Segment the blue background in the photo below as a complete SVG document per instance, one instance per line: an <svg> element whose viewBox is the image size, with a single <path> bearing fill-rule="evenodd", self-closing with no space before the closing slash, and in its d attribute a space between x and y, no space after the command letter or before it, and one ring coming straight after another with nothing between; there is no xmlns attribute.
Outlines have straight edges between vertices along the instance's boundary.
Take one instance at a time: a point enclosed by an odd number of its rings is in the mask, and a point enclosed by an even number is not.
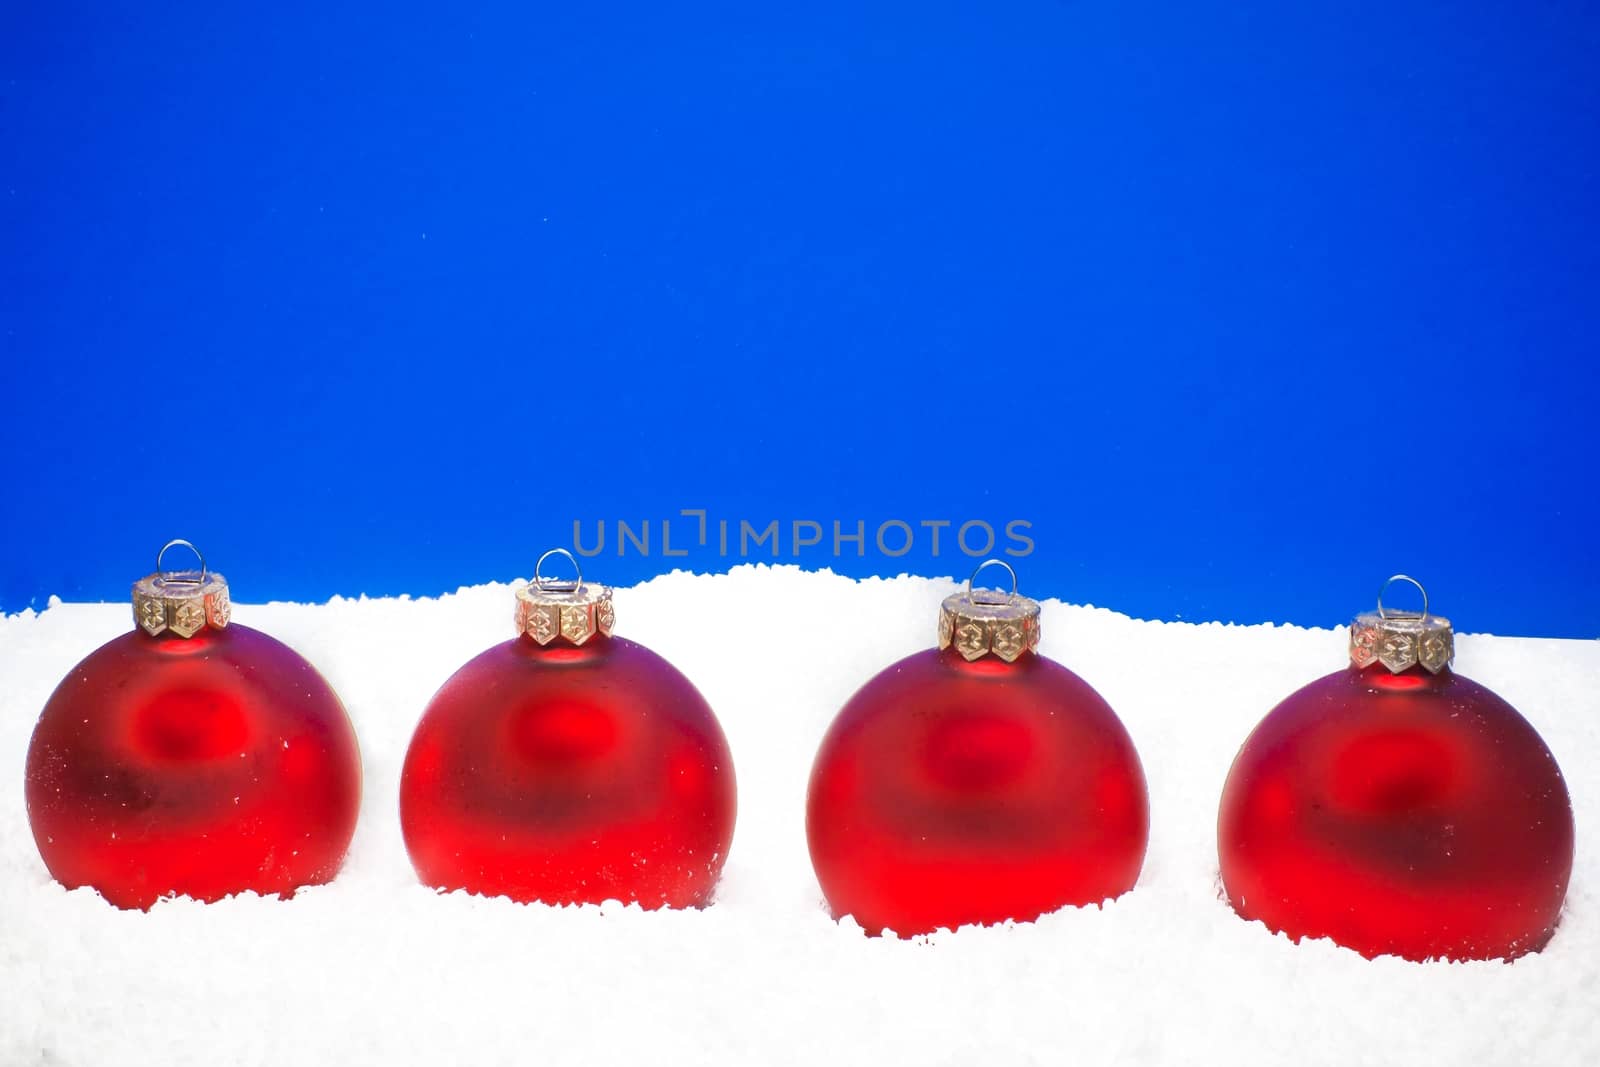
<svg viewBox="0 0 1600 1067"><path fill-rule="evenodd" d="M783 559L855 573L966 573L958 551L880 557L870 533L884 519L1029 520L1037 550L1019 563L1026 590L1150 617L1337 624L1364 607L1389 571L1416 573L1462 629L1582 637L1600 636L1594 471L1600 323L1600 16L1590 4L1017 2L802 5L299 5L8 4L0 21L0 454L4 454L0 609L42 605L46 597L121 599L168 536L197 540L244 600L435 592L526 573L543 547L571 543L573 522L661 520L696 506L730 519L868 522L867 555L833 560L830 543ZM622 584L680 565L719 569L740 561L697 548L687 559L614 555L614 539L589 575Z"/></svg>

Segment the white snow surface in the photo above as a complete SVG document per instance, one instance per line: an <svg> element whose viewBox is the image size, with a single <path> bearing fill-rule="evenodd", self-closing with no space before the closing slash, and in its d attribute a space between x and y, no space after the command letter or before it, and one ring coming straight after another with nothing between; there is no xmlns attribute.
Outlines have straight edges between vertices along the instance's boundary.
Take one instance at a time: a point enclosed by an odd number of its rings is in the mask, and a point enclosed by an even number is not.
<svg viewBox="0 0 1600 1067"><path fill-rule="evenodd" d="M737 832L715 904L701 911L647 912L618 904L563 908L432 892L414 881L397 818L398 773L413 728L434 690L471 655L509 636L513 585L495 583L432 599L337 599L325 605L236 605L235 619L284 640L312 661L342 696L360 737L366 783L359 826L342 875L289 901L245 895L210 905L172 899L145 913L113 909L89 889L67 892L48 877L27 826L22 787L24 755L37 715L59 679L86 653L132 626L126 604L61 604L0 619L0 1058L3 1067L223 1067L229 1065L865 1064L1600 1064L1600 642L1459 636L1456 668L1508 698L1541 732L1567 776L1578 825L1577 862L1562 923L1547 950L1512 964L1372 961L1325 941L1297 944L1237 918L1219 896L1214 812L1232 756L1253 726L1284 695L1346 662L1342 630L1137 621L1104 609L1044 601L1042 652L1087 678L1118 711L1138 747L1150 785L1153 832L1137 889L1105 906L1063 910L1033 923L966 929L913 939L873 938L827 915L806 851L803 805L811 759L830 720L855 689L891 661L932 644L938 604L955 582L911 577L859 581L790 567L742 566L723 576L668 575L616 593L618 632L664 654L696 683L719 715L734 753L739 793Z"/></svg>

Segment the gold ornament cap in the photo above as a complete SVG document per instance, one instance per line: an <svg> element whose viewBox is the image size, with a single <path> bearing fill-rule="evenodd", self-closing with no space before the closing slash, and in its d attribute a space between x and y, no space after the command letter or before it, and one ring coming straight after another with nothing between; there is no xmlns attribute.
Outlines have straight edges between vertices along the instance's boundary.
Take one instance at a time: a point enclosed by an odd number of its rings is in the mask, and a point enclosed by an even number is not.
<svg viewBox="0 0 1600 1067"><path fill-rule="evenodd" d="M227 626L231 617L231 605L227 582L221 574L209 571L204 557L191 542L175 538L163 546L158 554L155 572L132 584L132 605L136 626L151 636L170 635L186 639L207 628L221 630ZM164 556L173 547L186 547L195 554L199 569L173 571L163 569Z"/></svg>
<svg viewBox="0 0 1600 1067"><path fill-rule="evenodd" d="M1016 573L1010 565L999 559L989 559L980 564L969 577L964 590L948 597L942 602L938 623L938 647L943 650L953 646L969 662L991 654L1008 663L1016 661L1024 652L1035 651L1039 642L1041 609L1038 602L1018 594ZM974 579L989 566L1004 567L1011 576L1011 593L974 588Z"/></svg>
<svg viewBox="0 0 1600 1067"><path fill-rule="evenodd" d="M611 589L605 586L585 583L577 560L568 550L557 548L544 553L536 563L533 581L516 591L514 621L518 634L525 634L543 646L558 640L580 647L597 634L610 637L615 620ZM563 556L572 563L576 577L569 579L553 579L542 575L542 566L553 555Z"/></svg>
<svg viewBox="0 0 1600 1067"><path fill-rule="evenodd" d="M1453 627L1448 619L1430 614L1427 594L1421 583L1407 575L1397 574L1385 581L1379 590L1376 611L1359 614L1350 625L1350 657L1353 665L1362 669L1378 662L1392 673L1401 673L1419 664L1436 675L1451 664L1454 654ZM1418 612L1398 612L1384 607L1383 596L1396 581L1414 585L1422 596L1422 610Z"/></svg>

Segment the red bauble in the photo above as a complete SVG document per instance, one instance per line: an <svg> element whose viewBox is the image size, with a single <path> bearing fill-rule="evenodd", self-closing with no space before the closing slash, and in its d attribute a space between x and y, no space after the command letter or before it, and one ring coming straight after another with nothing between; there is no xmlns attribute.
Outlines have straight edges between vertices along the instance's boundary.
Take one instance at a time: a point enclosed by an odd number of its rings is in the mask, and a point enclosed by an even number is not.
<svg viewBox="0 0 1600 1067"><path fill-rule="evenodd" d="M401 783L401 820L408 852L421 881L436 888L560 904L622 900L651 908L707 905L728 854L735 822L735 782L729 748L714 714L694 686L668 662L639 644L609 635L609 592L597 603L588 585L570 594L591 613L576 646L564 637L566 617L552 616L549 630L541 630L538 612L563 598L536 587L518 608L521 636L491 648L459 669L436 694L422 717L407 753Z"/></svg>
<svg viewBox="0 0 1600 1067"><path fill-rule="evenodd" d="M356 738L341 702L316 670L290 648L261 633L233 623L221 629L204 627L186 639L168 629L157 637L138 630L113 640L88 656L62 681L48 702L33 735L26 762L26 805L39 850L52 876L69 888L91 886L119 908L147 908L162 896L177 894L209 901L242 891L288 895L301 886L326 882L338 872L355 829L362 785Z"/></svg>
<svg viewBox="0 0 1600 1067"><path fill-rule="evenodd" d="M1511 958L1540 949L1550 939L1559 917L1573 860L1574 826L1567 789L1555 760L1537 733L1511 706L1486 688L1449 671L1445 649L1437 673L1399 660L1398 671L1369 659L1375 650L1368 633L1364 667L1355 665L1309 684L1280 703L1251 734L1232 765L1222 796L1219 820L1220 871L1228 899L1238 914L1296 939L1328 937L1369 957L1390 953L1414 960Z"/></svg>
<svg viewBox="0 0 1600 1067"><path fill-rule="evenodd" d="M870 934L887 928L905 936L964 925L1030 920L1063 906L1098 903L1132 889L1141 870L1148 836L1148 799L1141 765L1128 733L1106 702L1077 675L1030 649L1037 636L1037 604L1033 604L1033 636L1010 663L988 651L967 658L981 643L974 630L964 652L961 617L941 631L951 647L917 653L887 668L858 691L835 719L819 750L809 784L807 826L812 862L834 916L850 915ZM1015 637L1003 637L1006 652L1016 650Z"/></svg>

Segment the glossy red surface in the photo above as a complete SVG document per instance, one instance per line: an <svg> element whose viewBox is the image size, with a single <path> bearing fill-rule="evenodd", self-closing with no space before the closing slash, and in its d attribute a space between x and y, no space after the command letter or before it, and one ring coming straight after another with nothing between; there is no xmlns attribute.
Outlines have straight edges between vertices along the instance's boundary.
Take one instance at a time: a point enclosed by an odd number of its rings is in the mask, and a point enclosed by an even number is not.
<svg viewBox="0 0 1600 1067"><path fill-rule="evenodd" d="M694 686L669 663L640 644L598 635L581 647L539 644L523 635L480 654L455 673L434 696L414 734L403 768L400 803L405 842L420 880L431 886L555 903L637 902L646 908L700 906L709 902L729 850L735 822L735 780L729 748L714 714Z"/></svg>
<svg viewBox="0 0 1600 1067"><path fill-rule="evenodd" d="M1262 721L1240 750L1225 783L1219 817L1220 870L1229 901L1239 914L1294 937L1328 937L1367 956L1394 954L1411 959L1512 958L1544 947L1559 918L1573 859L1574 825L1567 789L1556 762L1538 734L1510 705L1487 689L1447 670L1435 677L1419 667L1395 676L1378 664L1331 673L1289 696Z"/></svg>
<svg viewBox="0 0 1600 1067"><path fill-rule="evenodd" d="M826 734L814 764L808 798L807 827L813 865L834 915L851 915L868 933L890 928L903 936L967 924L1030 920L1063 906L1102 902L1133 888L1142 866L1148 835L1148 803L1144 776L1132 742L1114 712L1090 686L1064 667L1029 651L1011 665L990 656L969 663L952 649L916 653L876 675L846 704Z"/></svg>
<svg viewBox="0 0 1600 1067"><path fill-rule="evenodd" d="M119 907L145 908L169 893L211 900L242 891L289 894L299 886L327 882L338 872L354 831L362 786L357 740L342 704L316 670L293 650L264 634L236 624L186 639L132 632L105 644L75 667L59 685L41 715L27 755L25 790L29 817L41 855L52 875L67 887L92 886Z"/></svg>

